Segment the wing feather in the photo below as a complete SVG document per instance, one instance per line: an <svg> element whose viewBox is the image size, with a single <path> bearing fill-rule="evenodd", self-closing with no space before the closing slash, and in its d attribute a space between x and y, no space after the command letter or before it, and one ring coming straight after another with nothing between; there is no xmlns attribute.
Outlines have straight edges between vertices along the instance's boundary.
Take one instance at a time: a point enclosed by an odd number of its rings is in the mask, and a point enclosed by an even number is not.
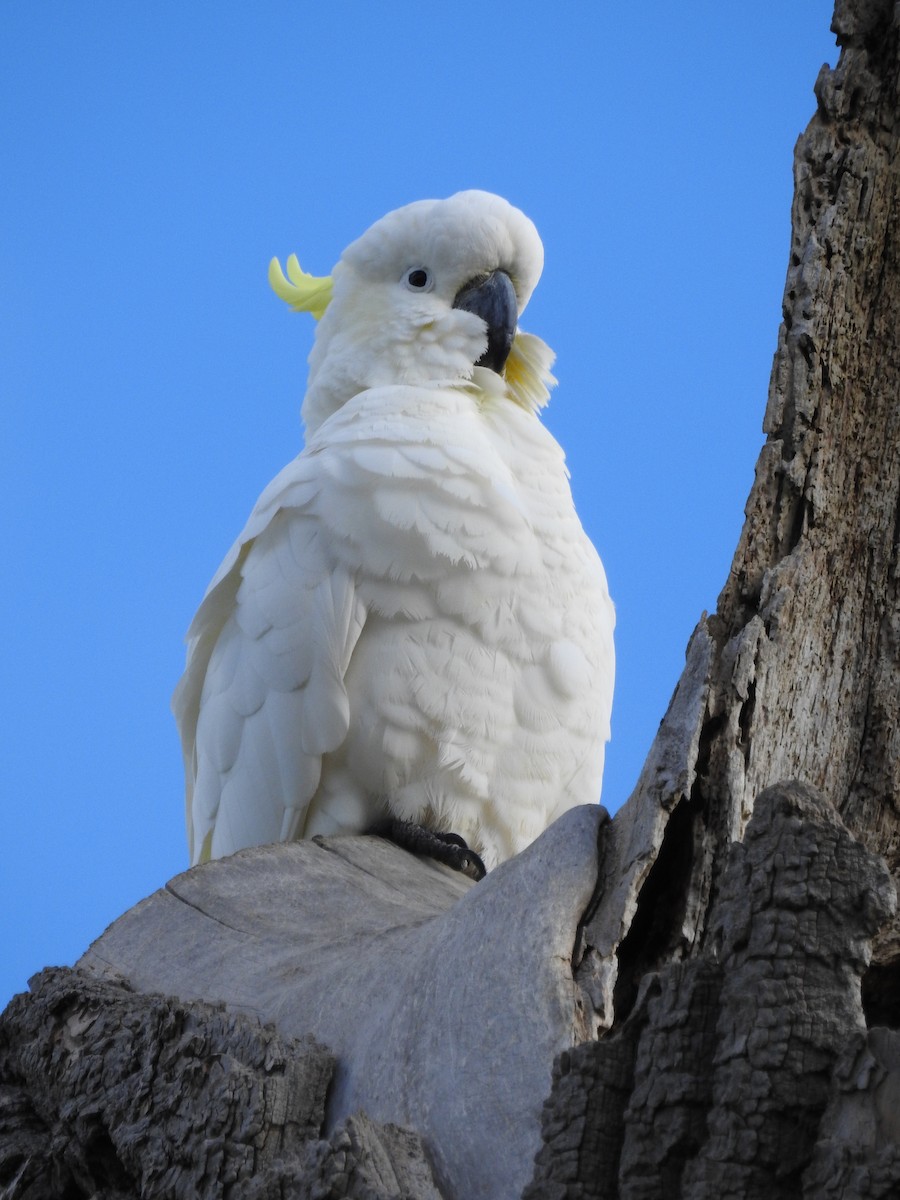
<svg viewBox="0 0 900 1200"><path fill-rule="evenodd" d="M322 755L339 747L348 731L350 709L343 677L366 616L351 575L324 552L318 508L318 462L310 455L300 455L267 488L213 580L189 632L187 667L172 702L181 731L186 765L188 825L192 862L285 837L285 830L302 831L303 817L320 780Z"/></svg>

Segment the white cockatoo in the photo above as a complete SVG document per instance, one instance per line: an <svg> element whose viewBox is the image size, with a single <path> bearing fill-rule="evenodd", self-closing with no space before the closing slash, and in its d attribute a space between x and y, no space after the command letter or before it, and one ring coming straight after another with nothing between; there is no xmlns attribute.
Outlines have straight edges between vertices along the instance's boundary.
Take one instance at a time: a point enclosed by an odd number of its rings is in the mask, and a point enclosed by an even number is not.
<svg viewBox="0 0 900 1200"><path fill-rule="evenodd" d="M187 776L187 826L192 864L249 846L324 834L361 833L387 822L434 831L453 857L463 842L490 867L525 848L559 813L599 800L614 678L613 611L601 562L574 509L562 450L537 416L547 400L553 354L538 338L516 330L543 266L543 248L533 223L503 199L480 190L414 203L386 215L344 251L330 278L306 276L292 255L286 279L274 259L269 271L273 289L296 308L319 318L302 412L307 440L303 451L268 485L211 583L188 634L187 665L172 702L180 728Z"/></svg>

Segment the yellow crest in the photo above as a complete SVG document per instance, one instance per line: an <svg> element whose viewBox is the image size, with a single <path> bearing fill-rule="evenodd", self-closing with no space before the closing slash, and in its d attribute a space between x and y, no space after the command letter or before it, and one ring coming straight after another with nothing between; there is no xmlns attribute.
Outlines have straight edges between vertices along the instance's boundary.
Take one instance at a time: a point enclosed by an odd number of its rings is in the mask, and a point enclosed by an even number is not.
<svg viewBox="0 0 900 1200"><path fill-rule="evenodd" d="M277 258L273 258L269 264L268 279L273 291L295 311L311 313L316 320L320 319L331 300L333 285L332 277L315 277L301 269L297 256L293 254L286 260L287 278L282 270Z"/></svg>

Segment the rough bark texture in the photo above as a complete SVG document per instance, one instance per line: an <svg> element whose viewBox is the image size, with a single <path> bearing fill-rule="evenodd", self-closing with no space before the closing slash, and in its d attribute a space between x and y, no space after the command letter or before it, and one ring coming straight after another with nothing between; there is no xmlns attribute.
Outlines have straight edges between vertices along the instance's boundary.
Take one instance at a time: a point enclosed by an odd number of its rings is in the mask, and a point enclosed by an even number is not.
<svg viewBox="0 0 900 1200"><path fill-rule="evenodd" d="M472 887L373 839L262 848L189 872L124 916L87 953L78 971L45 971L0 1019L0 1200L124 1200L131 1197L518 1199L721 1200L875 1200L900 1195L900 935L893 884L900 872L900 6L887 0L838 0L834 21L842 57L817 80L818 111L796 147L791 255L760 458L734 563L714 616L702 620L689 643L685 670L632 797L610 824L588 809L569 814L524 854Z"/></svg>
<svg viewBox="0 0 900 1200"><path fill-rule="evenodd" d="M709 713L709 761L696 802L708 812L716 842L706 839L706 856L741 832L755 794L777 779L799 777L821 789L856 834L900 875L900 88L898 53L900 19L893 3L848 3L838 4L834 25L843 49L836 70L823 69L817 82L818 111L796 149L791 254L765 426L768 438L759 460L742 537L711 628L720 650ZM894 925L885 930L876 954L882 963L894 961L900 949ZM715 875L708 860L696 867L697 886Z"/></svg>
<svg viewBox="0 0 900 1200"><path fill-rule="evenodd" d="M440 1200L420 1138L412 1132L378 1125L364 1117L349 1121L323 1141L326 1094L335 1066L333 1056L310 1040L287 1039L253 1019L199 1002L186 1006L170 998L135 993L124 984L99 981L80 971L48 969L34 979L31 994L14 998L0 1022L0 1195L31 1200L73 1200L81 1196L105 1200L166 1200L190 1196L230 1196L261 1200L387 1199L402 1195Z"/></svg>
<svg viewBox="0 0 900 1200"><path fill-rule="evenodd" d="M867 864L856 902L868 904L866 929L855 924L854 902L831 893L822 908L823 878L814 863L833 860L828 886L843 878L826 813L840 813L852 833L900 874L900 190L900 8L884 0L845 0L834 14L842 57L817 80L818 111L796 147L791 254L761 452L740 543L715 616L702 620L689 645L686 668L635 792L614 821L601 868L601 887L583 925L579 975L610 1035L558 1063L533 1196L890 1196L900 1192L895 1126L885 1115L898 1096L897 1035L885 1029L862 1035L863 1006L871 1024L900 1025L900 943L895 906ZM772 819L769 786L790 777L816 786L827 804L805 818L808 846L791 841L798 863L795 906L756 912L752 874L744 896L735 893L736 865L766 846L752 815L755 800ZM740 965L740 944L728 932L743 904L757 963ZM603 1140L573 1134L579 1121L590 1130L599 1113L608 1124ZM875 960L864 973L863 935L874 938ZM777 878L777 853L755 868Z"/></svg>
<svg viewBox="0 0 900 1200"><path fill-rule="evenodd" d="M616 819L607 875L612 883L586 930L585 974L591 974L605 1027L626 1016L641 978L650 967L703 951L728 845L742 836L758 793L782 779L800 779L820 789L862 841L888 861L895 879L900 878L900 240L900 18L889 0L843 0L833 22L843 48L836 69L823 68L815 87L819 108L797 144L790 261L764 427L768 437L760 455L740 542L714 617L702 619L689 646L686 669L636 790ZM893 918L876 934L875 961L865 983L867 1009L874 1019L895 1020L900 1006L900 932Z"/></svg>
<svg viewBox="0 0 900 1200"><path fill-rule="evenodd" d="M867 1044L859 984L869 958L867 943L896 905L886 864L855 841L825 798L804 785L786 784L767 790L758 799L744 840L729 849L704 953L646 975L629 1017L606 1038L584 1044L560 1059L544 1118L544 1144L528 1199L620 1196L621 1200L727 1200L779 1200L818 1195L816 1183L804 1190L804 1171L812 1181L831 1175L837 1158L847 1178L860 1168L870 1169L875 1148L886 1156L879 1169L900 1188L900 1154L885 1146L875 1128L868 1140L845 1135L839 1151L830 1130L843 1127L839 1114L847 1090L859 1089L872 1110L880 1112L900 1087L900 1035L881 1029L872 1045ZM876 1100L863 1071L835 1066L848 1045L882 1063L882 1097ZM897 1130L896 1110L884 1128Z"/></svg>

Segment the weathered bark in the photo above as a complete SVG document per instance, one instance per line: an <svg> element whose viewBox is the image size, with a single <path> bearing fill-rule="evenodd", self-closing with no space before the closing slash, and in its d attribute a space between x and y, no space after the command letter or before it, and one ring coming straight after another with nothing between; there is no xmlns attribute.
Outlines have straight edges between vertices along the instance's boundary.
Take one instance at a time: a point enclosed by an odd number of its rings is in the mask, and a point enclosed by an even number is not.
<svg viewBox="0 0 900 1200"><path fill-rule="evenodd" d="M900 1157L876 1135L867 1140L844 1135L836 1149L833 1130L843 1129L836 1113L860 1077L837 1065L847 1046L883 1061L884 1095L900 1087L900 1034L879 1029L877 1041L866 1043L860 981L869 960L869 940L895 908L894 890L885 862L856 841L824 797L803 785L786 783L760 795L743 841L730 847L702 954L646 974L630 1014L607 1038L585 1043L560 1059L544 1118L544 1143L528 1198L618 1197L622 1200L794 1200L817 1197L818 1180L843 1173L845 1191L830 1193L851 1197L853 1175L876 1165L893 1188L900 1188ZM866 1079L860 1090L870 1106L876 1107Z"/></svg>
<svg viewBox="0 0 900 1200"><path fill-rule="evenodd" d="M592 973L604 1024L624 1019L643 974L655 964L703 952L728 845L742 836L757 794L782 779L800 779L820 789L863 843L886 858L896 879L900 878L900 154L899 16L890 0L846 0L837 6L834 26L843 48L836 69L823 68L816 85L818 110L796 146L790 263L764 427L766 434L738 548L715 615L700 622L689 647L687 667L637 788L615 821L616 846L606 870L612 885L585 936L594 949L582 970ZM879 931L865 995L873 1017L900 1010L900 930L893 918Z"/></svg>
<svg viewBox="0 0 900 1200"><path fill-rule="evenodd" d="M895 1196L900 1190L900 933L891 878L900 876L900 117L900 9L887 0L837 0L840 63L817 80L818 111L796 147L791 255L759 464L734 562L714 615L701 621L688 646L686 667L632 798L610 824L578 811L475 888L371 839L260 849L190 872L122 918L86 955L79 972L45 972L0 1022L0 1196L14 1200L183 1196L509 1197L574 1198L772 1200Z"/></svg>
<svg viewBox="0 0 900 1200"><path fill-rule="evenodd" d="M686 667L636 790L612 824L597 896L583 924L579 976L609 1034L558 1064L533 1195L655 1197L889 1196L900 1192L896 1121L884 1115L900 1096L898 1035L887 1029L862 1034L863 1004L870 1023L900 1026L900 944L896 908L873 875L874 857L857 880L875 957L861 981L841 979L842 972L863 974L866 952L843 953L840 938L862 938L854 903L822 906L819 860L838 862L821 805L806 849L794 846L799 864L792 928L811 968L820 959L827 972L813 987L808 968L770 1004L736 972L738 944L722 936L735 900L735 864L765 843L751 820L756 796L780 780L794 778L815 786L856 837L900 875L900 245L900 9L886 0L844 0L834 15L842 57L817 80L818 111L796 147L791 255L761 451L740 543L715 616L702 619L689 645ZM755 886L742 898L763 975L798 958L779 931L786 915L754 913ZM778 876L776 858L756 869Z"/></svg>
<svg viewBox="0 0 900 1200"><path fill-rule="evenodd" d="M95 1197L99 1200L124 1200L231 1195L252 1200L341 1200L345 1197L373 1200L404 1195L440 1200L420 1139L413 1133L360 1118L350 1120L322 1141L326 1096L336 1066L332 1055L309 1039L286 1039L257 1020L200 1002L185 1006L170 998L135 993L123 983L102 982L79 970L49 969L32 981L32 994L14 998L0 1021L0 1195L31 1200Z"/></svg>
<svg viewBox="0 0 900 1200"><path fill-rule="evenodd" d="M866 1037L859 990L871 936L895 904L887 867L853 838L826 800L802 785L785 785L761 796L743 842L732 846L703 955L647 974L629 1016L602 1040L585 1040L584 996L574 979L577 927L597 871L587 869L606 830L595 810L575 810L520 857L475 887L369 838L262 848L190 872L125 915L89 950L79 971L45 971L0 1019L0 1185L10 1200L202 1196L420 1198L521 1195L540 1128L536 1105L556 1056L555 1081L544 1113L544 1144L528 1196L800 1197L814 1198L823 1179L836 1195L890 1195L900 1184L900 1157L884 1139L897 1131L900 1036L883 1029ZM293 1040L291 1029L324 1032L337 1058L309 1040ZM213 1007L196 995L212 995L245 1013ZM387 1118L398 1112L417 1128L401 1130ZM246 1009L278 1021L277 1032ZM862 1171L869 1185L852 1190Z"/></svg>
<svg viewBox="0 0 900 1200"><path fill-rule="evenodd" d="M718 844L739 834L754 796L775 779L797 777L816 785L838 809L851 831L887 860L896 879L900 873L900 76L900 17L892 3L838 3L835 28L843 47L836 70L823 69L816 86L819 110L797 146L790 263L765 425L768 439L760 457L743 533L712 627L720 652L707 722L722 722L709 736L709 763L697 798L713 816ZM897 956L895 925L882 934L877 956L883 963ZM698 878L714 874L706 864L698 869Z"/></svg>

